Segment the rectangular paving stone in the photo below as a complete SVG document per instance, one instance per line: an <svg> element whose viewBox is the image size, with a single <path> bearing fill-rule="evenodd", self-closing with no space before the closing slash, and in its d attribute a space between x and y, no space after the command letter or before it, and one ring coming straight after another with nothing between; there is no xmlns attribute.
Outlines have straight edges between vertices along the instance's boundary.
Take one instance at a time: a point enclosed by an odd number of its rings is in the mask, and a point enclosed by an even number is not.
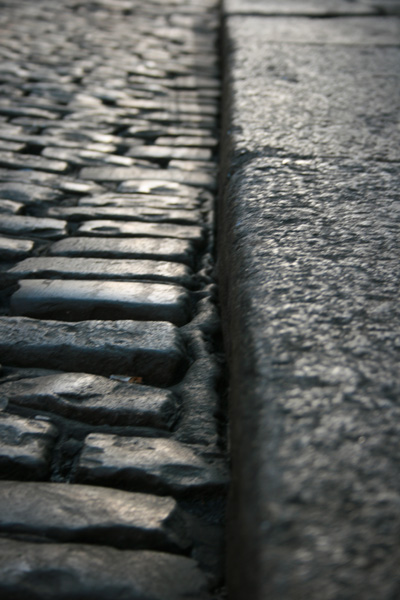
<svg viewBox="0 0 400 600"><path fill-rule="evenodd" d="M7 276L17 279L28 278L86 279L119 280L139 280L156 281L166 283L177 283L183 285L191 284L192 271L185 265L166 261L114 259L87 258L49 257L35 257L24 260L7 271ZM1 256L1 238L0 236L0 258Z"/></svg>
<svg viewBox="0 0 400 600"><path fill-rule="evenodd" d="M178 135L176 136L161 136L156 139L155 144L168 147L168 146L181 147L197 147L212 148L216 146L218 142L217 138L212 136L207 137L202 135L198 136L192 135Z"/></svg>
<svg viewBox="0 0 400 600"><path fill-rule="evenodd" d="M80 178L91 180L95 182L127 182L130 180L144 180L153 179L154 181L161 180L167 180L178 183L215 189L216 185L215 178L205 173L188 173L175 169L163 170L165 169L152 170L150 175L148 169L133 167L85 167L80 172Z"/></svg>
<svg viewBox="0 0 400 600"><path fill-rule="evenodd" d="M0 233L11 235L29 235L42 237L52 239L56 239L62 237L67 234L67 223L63 220L48 218L42 218L27 216L3 214L0 220Z"/></svg>
<svg viewBox="0 0 400 600"><path fill-rule="evenodd" d="M46 216L53 218L59 218L73 221L103 219L112 219L129 221L194 224L198 224L202 222L202 216L200 212L196 210L144 207L137 206L123 207L99 206L85 206L63 207L58 206L49 208L46 212Z"/></svg>
<svg viewBox="0 0 400 600"><path fill-rule="evenodd" d="M16 202L11 200L5 199L0 198L0 214L15 214L19 213L24 206L22 203Z"/></svg>
<svg viewBox="0 0 400 600"><path fill-rule="evenodd" d="M78 206L97 206L130 207L149 207L169 209L193 209L198 208L201 203L201 199L197 198L166 195L148 194L114 194L110 193L93 196L85 196L78 201Z"/></svg>
<svg viewBox="0 0 400 600"><path fill-rule="evenodd" d="M118 192L127 193L153 194L162 195L181 196L185 198L198 198L201 192L198 189L186 184L167 180L169 179L156 180L149 178L145 179L131 180L122 182L118 187Z"/></svg>
<svg viewBox="0 0 400 600"><path fill-rule="evenodd" d="M178 411L178 403L172 392L153 387L118 381L87 373L62 373L62 374L28 377L15 381L0 382L0 397L10 404L55 413L65 417L97 425L112 425L156 427L162 429L170 429L176 420Z"/></svg>
<svg viewBox="0 0 400 600"><path fill-rule="evenodd" d="M3 198L26 204L51 201L57 200L62 195L59 191L43 186L36 185L29 183L14 181L0 181L0 197Z"/></svg>
<svg viewBox="0 0 400 600"><path fill-rule="evenodd" d="M169 322L106 321L83 321L76 323L68 323L57 321L31 319L22 317L0 317L0 363L8 365L24 367L42 367L79 372L83 371L106 376L117 373L132 376L142 377L145 383L163 386L171 385L180 377L186 366L186 357L183 341L177 328Z"/></svg>
<svg viewBox="0 0 400 600"><path fill-rule="evenodd" d="M87 221L78 227L78 234L97 236L113 236L140 237L144 236L162 238L168 238L187 239L199 244L204 241L204 230L201 226L161 223L128 222L108 220L99 220Z"/></svg>
<svg viewBox="0 0 400 600"><path fill-rule="evenodd" d="M11 295L10 306L12 315L21 315L39 318L57 318L63 320L107 319L130 319L152 321L168 321L178 325L186 324L190 318L189 296L185 289L177 285L139 282L84 280L25 279L18 282L20 288Z"/></svg>
<svg viewBox="0 0 400 600"><path fill-rule="evenodd" d="M187 549L189 545L183 516L173 498L126 492L99 487L67 484L63 483L0 481L0 532L5 533L15 532L41 536L48 539L64 542L99 543L123 548L138 549L171 550L177 552Z"/></svg>
<svg viewBox="0 0 400 600"><path fill-rule="evenodd" d="M127 153L127 156L135 158L143 158L151 160L154 159L165 159L170 160L170 159L193 160L210 160L212 155L211 151L207 148L199 148L181 147L161 145L146 145L142 146L132 146Z"/></svg>
<svg viewBox="0 0 400 600"><path fill-rule="evenodd" d="M0 166L18 169L35 169L47 172L57 172L55 173L63 172L68 168L68 164L63 161L50 160L45 158L29 154L18 154L4 151L0 151Z"/></svg>
<svg viewBox="0 0 400 600"><path fill-rule="evenodd" d="M209 599L206 579L192 559L162 552L134 550L124 551L109 547L80 544L34 543L17 541L10 539L0 539L0 593L4 599L19 598L26 600L67 600L75 599L84 600L175 600L186 598L201 600Z"/></svg>
<svg viewBox="0 0 400 600"><path fill-rule="evenodd" d="M49 476L51 459L51 452L58 434L56 427L48 422L31 418L26 418L12 414L0 412L0 479L26 479L37 480L44 479ZM3 484L0 481L0 489Z"/></svg>
<svg viewBox="0 0 400 600"><path fill-rule="evenodd" d="M34 242L30 240L10 238L0 235L0 260L20 260L26 257L30 254L34 247Z"/></svg>
<svg viewBox="0 0 400 600"><path fill-rule="evenodd" d="M74 237L58 241L51 245L49 250L49 254L54 255L74 257L92 257L122 259L149 259L178 262L193 266L194 258L192 243L188 240L169 238L153 238L139 237L131 239L111 238L113 237L103 238Z"/></svg>
<svg viewBox="0 0 400 600"><path fill-rule="evenodd" d="M191 446L183 444L171 439L161 438L122 437L108 434L89 434L86 439L76 472L76 480L85 483L121 487L160 494L170 494L174 496L204 494L223 490L227 483L226 475L219 466L212 462L207 462L193 450Z"/></svg>

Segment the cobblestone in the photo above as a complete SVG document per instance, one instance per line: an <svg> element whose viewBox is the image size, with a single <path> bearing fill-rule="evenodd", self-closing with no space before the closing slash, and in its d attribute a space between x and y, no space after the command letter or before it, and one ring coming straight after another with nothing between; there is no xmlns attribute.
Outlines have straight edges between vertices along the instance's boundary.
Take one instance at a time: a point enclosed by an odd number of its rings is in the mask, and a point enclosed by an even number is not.
<svg viewBox="0 0 400 600"><path fill-rule="evenodd" d="M0 533L16 532L64 542L99 543L122 548L139 549L151 546L155 549L179 552L185 551L189 546L184 518L173 499L151 495L131 493L99 487L63 484L63 483L0 481Z"/></svg>
<svg viewBox="0 0 400 600"><path fill-rule="evenodd" d="M113 381L107 378L86 373L62 373L55 375L39 376L34 378L26 377L18 381L10 381L0 384L0 397L10 405L46 411L93 424L126 425L138 425L170 430L176 420L178 409L178 400L172 392L163 389L140 385L130 382Z"/></svg>
<svg viewBox="0 0 400 600"><path fill-rule="evenodd" d="M73 279L111 279L115 281L140 279L183 284L190 284L192 274L189 268L182 264L164 261L144 260L119 260L92 258L44 257L26 259L7 271L7 276L12 276L18 279L29 277L44 278L55 277ZM27 253L25 247L21 244L20 254ZM0 253L2 247L0 237Z"/></svg>
<svg viewBox="0 0 400 600"><path fill-rule="evenodd" d="M53 544L22 542L8 539L0 541L0 589L3 598L22 597L27 600L49 600L56 598L63 600L74 598L81 600L108 600L113 597L122 600L174 600L193 597L197 600L207 600L207 580L192 559L153 551L122 551L106 547L81 544Z"/></svg>
<svg viewBox="0 0 400 600"><path fill-rule="evenodd" d="M161 258L166 261L175 261L184 263L193 266L194 258L194 253L190 240L167 238L135 238L125 239L108 237L110 238L95 238L75 237L56 242L50 247L49 252L51 255L55 255L74 257L96 257L120 259L152 259L157 260Z"/></svg>
<svg viewBox="0 0 400 600"><path fill-rule="evenodd" d="M0 475L2 479L9 477L19 478L42 479L47 477L50 471L51 451L57 436L57 430L52 424L45 422L4 413L0 413ZM0 487L4 484L0 483Z"/></svg>
<svg viewBox="0 0 400 600"><path fill-rule="evenodd" d="M225 418L219 393L222 362L217 334L219 328L213 272L214 200L218 130L219 77L217 52L218 0L98 0L94 2L37 0L16 0L2 5L0 56L0 208L0 362L0 559L0 596L6 600L94 600L172 600L222 598L224 502L227 480L225 459Z"/></svg>
<svg viewBox="0 0 400 600"><path fill-rule="evenodd" d="M104 434L91 434L86 438L83 451L77 469L77 481L99 485L109 484L160 494L170 494L174 496L206 494L225 487L227 481L223 472L216 466L207 463L189 446L170 439L160 438L120 437Z"/></svg>

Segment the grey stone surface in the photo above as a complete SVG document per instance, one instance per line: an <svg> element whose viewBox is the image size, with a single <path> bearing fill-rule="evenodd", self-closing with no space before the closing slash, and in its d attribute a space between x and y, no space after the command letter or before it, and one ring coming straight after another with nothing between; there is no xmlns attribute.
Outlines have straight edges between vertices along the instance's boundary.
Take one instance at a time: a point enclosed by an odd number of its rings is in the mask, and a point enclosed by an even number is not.
<svg viewBox="0 0 400 600"><path fill-rule="evenodd" d="M128 151L128 156L136 158L155 159L155 160L164 159L171 160L169 159L192 160L210 160L212 155L211 151L206 148L197 148L169 146L154 145L152 146L134 146Z"/></svg>
<svg viewBox="0 0 400 600"><path fill-rule="evenodd" d="M161 389L128 382L119 382L103 377L85 373L64 373L60 374L31 377L27 376L17 381L0 382L0 397L8 404L50 412L96 425L122 425L156 427L162 429L170 429L176 421L179 407L177 399L172 392Z"/></svg>
<svg viewBox="0 0 400 600"><path fill-rule="evenodd" d="M3 236L0 236L0 260L19 260L24 258L28 256L33 249L34 245L34 241L28 240L11 238Z"/></svg>
<svg viewBox="0 0 400 600"><path fill-rule="evenodd" d="M278 43L308 45L324 45L367 46L399 46L400 32L400 19L388 19L387 17L351 18L338 17L334 19L322 19L296 18L290 17L283 18L266 19L262 21L263 39L269 43ZM253 25L243 23L243 30ZM354 65L355 71L358 65Z"/></svg>
<svg viewBox="0 0 400 600"><path fill-rule="evenodd" d="M130 207L149 207L169 209L191 209L199 207L199 202L196 198L179 196L148 194L103 194L95 196L88 196L81 199L78 204L81 206L97 206Z"/></svg>
<svg viewBox="0 0 400 600"><path fill-rule="evenodd" d="M109 319L131 319L151 321L169 321L178 325L184 325L190 318L190 309L188 293L185 289L177 285L142 282L120 281L27 279L19 281L19 289L12 294L10 301L11 314L37 317L58 318L62 320Z"/></svg>
<svg viewBox="0 0 400 600"><path fill-rule="evenodd" d="M59 191L47 187L18 181L0 181L0 197L27 204L38 202L44 202L56 200L62 195Z"/></svg>
<svg viewBox="0 0 400 600"><path fill-rule="evenodd" d="M188 174L177 169L165 171L166 170L152 170L136 167L84 167L80 173L80 177L85 180L87 179L96 182L126 182L140 180L154 180L154 182L167 180L171 182L181 183L198 187L197 186L215 189L215 178L205 173L192 173Z"/></svg>
<svg viewBox="0 0 400 600"><path fill-rule="evenodd" d="M398 31L400 19L373 19L378 25L369 25L370 19L357 20L267 19L233 17L230 21L230 35L238 50L233 59L236 77L253 82L232 93L232 100L236 114L241 116L237 124L234 117L228 132L228 138L242 153L242 161L258 157L265 159L276 156L306 158L311 156L396 161L400 159L400 129L395 125L400 108L400 47L383 46L371 49L375 41L375 28L380 40L394 41L390 26ZM284 43L291 36L301 36L305 43ZM363 44L352 46L353 42L361 39ZM342 43L330 45L330 39ZM263 98L262 102L255 102L254 98Z"/></svg>
<svg viewBox="0 0 400 600"><path fill-rule="evenodd" d="M152 207L137 207L133 206L127 207L93 206L78 206L74 207L54 207L47 210L46 214L50 217L76 221L104 219L113 219L128 222L133 221L170 223L197 224L202 222L202 216L200 212L192 209L187 210L183 209L176 209Z"/></svg>
<svg viewBox="0 0 400 600"><path fill-rule="evenodd" d="M184 598L195 598L201 600L209 598L207 591L207 583L203 574L198 569L195 561L191 559L159 552L147 551L122 551L107 547L79 544L38 544L5 539L0 539L0 591L4 600L20 598L27 600L70 600L75 597L81 600L109 600L113 598L120 600L180 600Z"/></svg>
<svg viewBox="0 0 400 600"><path fill-rule="evenodd" d="M400 320L398 305L399 282L398 133L399 47L390 46L397 22L387 21L388 47L375 45L374 28L379 42L383 40L381 22L369 19L289 20L228 16L225 31L232 53L228 58L229 115L226 121L224 191L219 212L219 266L224 324L231 377L231 438L233 477L231 493L228 557L230 599L278 600L321 599L393 600L400 593L397 572L400 489L398 477L399 394L400 384L398 373ZM318 36L325 31L326 43Z"/></svg>
<svg viewBox="0 0 400 600"><path fill-rule="evenodd" d="M122 437L106 434L89 434L85 440L84 448L79 461L76 477L77 481L99 485L111 485L160 494L170 494L174 496L202 495L223 490L227 484L227 478L220 465L205 461L190 445L182 444L171 439L157 438Z"/></svg>
<svg viewBox="0 0 400 600"><path fill-rule="evenodd" d="M341 16L354 16L361 15L368 16L379 15L382 11L390 14L399 12L399 5L398 0L328 0L321 1L317 0L224 0L224 7L226 14L232 15L236 14L247 15L255 14L261 16L298 15L316 17Z"/></svg>
<svg viewBox="0 0 400 600"><path fill-rule="evenodd" d="M82 234L98 236L111 236L140 237L144 236L162 238L167 238L188 239L200 243L204 238L204 231L202 227L198 226L162 223L152 223L130 222L114 221L105 219L101 220L85 221L78 229L78 234Z"/></svg>
<svg viewBox="0 0 400 600"><path fill-rule="evenodd" d="M189 543L187 538L184 518L176 504L172 498L125 492L101 487L76 485L61 483L0 481L0 532L5 533L23 533L62 542L98 543L122 548L137 549L169 550L180 552L188 549Z"/></svg>
<svg viewBox="0 0 400 600"><path fill-rule="evenodd" d="M190 284L192 272L186 265L166 261L115 259L53 257L43 257L29 258L19 263L7 271L7 275L20 279L28 277L45 278L92 279L100 279L104 280L111 279L115 281L124 280L143 280L169 283ZM22 243L20 248L15 247L15 256L18 248L22 255L25 248ZM0 238L0 257L2 254L2 238ZM4 250L7 251L7 243Z"/></svg>
<svg viewBox="0 0 400 600"><path fill-rule="evenodd" d="M68 167L68 163L61 161L51 160L41 157L25 154L20 154L3 151L0 154L0 166L19 169L35 169L42 171L53 173L64 172Z"/></svg>
<svg viewBox="0 0 400 600"><path fill-rule="evenodd" d="M21 203L6 199L1 199L0 197L0 214L18 214L23 209L24 205Z"/></svg>
<svg viewBox="0 0 400 600"><path fill-rule="evenodd" d="M84 370L89 373L108 375L116 373L144 378L145 383L160 385L170 385L180 377L186 364L185 350L178 329L172 324L164 322L110 321L83 321L76 323L68 323L30 319L23 317L0 317L0 361L4 364L26 367L42 367L45 363L47 368L76 371Z"/></svg>
<svg viewBox="0 0 400 600"><path fill-rule="evenodd" d="M22 417L0 411L0 479L20 479L28 478L34 480L44 479L50 474L51 452L58 434L57 429L49 422ZM0 481L0 488L4 485Z"/></svg>
<svg viewBox="0 0 400 600"><path fill-rule="evenodd" d="M66 227L67 223L62 220L46 218L38 218L29 216L11 215L2 215L0 222L0 232L9 235L30 235L53 239L59 238L67 234Z"/></svg>
<svg viewBox="0 0 400 600"><path fill-rule="evenodd" d="M161 180L157 179L152 179L150 176L146 179L141 179L124 181L118 186L118 191L125 193L139 193L144 195L149 194L169 195L193 198L197 198L199 194L199 190L186 184L168 180L168 177ZM165 177L165 171L163 171L164 175Z"/></svg>
<svg viewBox="0 0 400 600"><path fill-rule="evenodd" d="M118 259L149 259L181 262L191 266L193 265L194 257L191 241L171 238L145 238L147 237L128 239L114 238L110 237L106 238L96 238L74 237L54 243L50 248L49 253L56 256L81 257L96 257Z"/></svg>

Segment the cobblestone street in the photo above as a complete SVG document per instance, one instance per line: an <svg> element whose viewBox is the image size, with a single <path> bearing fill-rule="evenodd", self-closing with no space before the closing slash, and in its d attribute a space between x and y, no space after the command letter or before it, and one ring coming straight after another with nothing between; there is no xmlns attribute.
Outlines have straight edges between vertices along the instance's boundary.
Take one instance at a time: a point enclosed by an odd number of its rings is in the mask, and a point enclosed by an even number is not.
<svg viewBox="0 0 400 600"><path fill-rule="evenodd" d="M220 393L223 371L213 265L217 143L220 84L217 51L219 17L217 0L98 0L91 2L76 0L1 1L0 202L1 315L0 320L0 594L2 599L180 600L224 597L223 555L225 494L228 485L224 401Z"/></svg>

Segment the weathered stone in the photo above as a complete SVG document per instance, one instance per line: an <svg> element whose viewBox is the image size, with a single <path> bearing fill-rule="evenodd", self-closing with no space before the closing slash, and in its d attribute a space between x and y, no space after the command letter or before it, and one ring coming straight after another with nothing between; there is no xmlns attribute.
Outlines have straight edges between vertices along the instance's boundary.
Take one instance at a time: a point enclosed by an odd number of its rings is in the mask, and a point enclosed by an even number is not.
<svg viewBox="0 0 400 600"><path fill-rule="evenodd" d="M200 243L204 240L204 232L203 227L187 225L160 223L127 222L107 220L103 220L96 220L84 222L78 229L78 234L82 234L98 236L117 236L142 237L142 236L167 238L188 239Z"/></svg>
<svg viewBox="0 0 400 600"><path fill-rule="evenodd" d="M67 223L62 220L46 218L38 218L29 216L11 215L3 215L0 221L0 232L11 235L32 235L46 238L55 239L66 235L67 231L66 229Z"/></svg>
<svg viewBox="0 0 400 600"><path fill-rule="evenodd" d="M227 0L225 8L226 12L233 16L236 15L258 15L259 20L262 16L267 17L273 17L286 15L290 16L321 17L356 16L371 16L382 13L379 4L392 4L391 0L386 3L377 1L363 0L356 2L349 2L345 0L329 0L322 3L318 0L286 0L282 1L274 0L269 0L266 2L263 0Z"/></svg>
<svg viewBox="0 0 400 600"><path fill-rule="evenodd" d="M200 199L177 196L148 194L103 194L95 196L86 196L80 199L78 203L79 206L102 206L125 207L150 207L168 209L193 209L198 208L201 203Z"/></svg>
<svg viewBox="0 0 400 600"><path fill-rule="evenodd" d="M181 375L186 363L183 345L178 329L172 324L165 322L107 321L82 321L78 323L66 323L54 321L42 321L20 317L0 318L0 361L4 364L26 367L40 367L44 364L51 369L69 370L77 372L83 370L89 373L108 375L115 373L143 377L146 384L170 385Z"/></svg>
<svg viewBox="0 0 400 600"><path fill-rule="evenodd" d="M212 153L208 148L178 147L174 146L154 145L151 146L147 145L145 146L135 146L131 147L127 154L129 156L135 158L143 158L151 160L167 159L168 160L172 159L189 160L210 160Z"/></svg>
<svg viewBox="0 0 400 600"><path fill-rule="evenodd" d="M141 282L84 280L71 280L27 279L19 281L19 289L11 296L10 305L12 314L36 317L58 318L64 320L81 320L98 318L103 319L118 319L122 318L151 321L169 321L177 325L183 325L189 320L190 316L189 298L186 290L178 285Z"/></svg>
<svg viewBox="0 0 400 600"><path fill-rule="evenodd" d="M34 242L29 240L9 238L8 237L0 236L0 260L19 260L24 258L29 255L32 250L34 246Z"/></svg>
<svg viewBox="0 0 400 600"><path fill-rule="evenodd" d="M88 179L97 182L125 182L124 185L129 186L130 180L133 180L135 186L137 180L146 180L153 179L154 182L163 180L208 188L215 189L216 185L215 178L205 173L189 173L183 172L177 169L170 169L167 171L160 169L159 170L153 169L150 174L148 169L136 167L85 167L80 172L81 179Z"/></svg>
<svg viewBox="0 0 400 600"><path fill-rule="evenodd" d="M53 483L0 481L0 532L33 534L45 538L63 542L100 543L121 548L169 550L177 552L187 549L189 545L186 533L184 517L172 498L144 494L132 493L100 487Z"/></svg>
<svg viewBox="0 0 400 600"><path fill-rule="evenodd" d="M0 181L0 197L27 204L39 202L44 202L56 200L61 196L60 192L54 189L29 183L25 183L16 181Z"/></svg>
<svg viewBox="0 0 400 600"><path fill-rule="evenodd" d="M51 458L51 451L58 433L56 428L49 422L17 416L0 412L0 479L13 478L27 478L37 480L46 478L49 474ZM0 489L3 484L0 481Z"/></svg>
<svg viewBox="0 0 400 600"><path fill-rule="evenodd" d="M189 240L185 240L169 238L135 238L131 239L111 238L95 238L75 237L59 241L53 244L49 250L49 254L56 255L74 257L95 257L119 259L149 259L182 262L192 267L194 261L194 257L192 245Z"/></svg>
<svg viewBox="0 0 400 600"><path fill-rule="evenodd" d="M42 156L54 160L64 161L70 164L81 167L95 164L99 164L123 166L131 166L135 164L135 161L131 158L127 156L123 156L115 155L88 149L83 150L77 149L67 149L63 148L47 147L42 152Z"/></svg>
<svg viewBox="0 0 400 600"><path fill-rule="evenodd" d="M198 569L194 560L184 557L152 551L123 551L108 547L77 544L55 544L20 542L9 539L0 540L0 591L4 600L19 598L26 600L94 600L110 600L111 598L121 600L176 600L186 598L196 598L196 600L208 600L206 579Z"/></svg>
<svg viewBox="0 0 400 600"><path fill-rule="evenodd" d="M19 169L35 169L50 172L63 172L68 168L68 164L62 161L50 160L42 157L26 154L16 154L9 152L2 151L0 154L0 166Z"/></svg>
<svg viewBox="0 0 400 600"><path fill-rule="evenodd" d="M162 389L127 382L121 382L86 373L61 373L63 374L29 377L14 381L0 382L0 397L11 404L56 413L63 416L97 425L103 424L156 427L162 429L170 429L176 420L178 412L178 403L173 393Z"/></svg>
<svg viewBox="0 0 400 600"><path fill-rule="evenodd" d="M116 281L123 280L141 280L186 284L190 283L191 270L183 264L163 261L143 260L118 260L94 258L34 257L23 261L7 271L7 277L11 276L20 279L30 277L39 278L98 279L111 279ZM1 255L1 244L2 238L0 238L0 257Z"/></svg>
<svg viewBox="0 0 400 600"><path fill-rule="evenodd" d="M157 438L122 437L106 434L90 434L86 437L83 451L79 460L76 476L77 481L99 485L111 485L142 491L179 496L205 494L223 490L227 483L226 475L211 460L209 464L196 453L191 446L180 443L171 439Z"/></svg>
<svg viewBox="0 0 400 600"><path fill-rule="evenodd" d="M192 209L186 210L182 209L158 208L144 206L116 207L104 206L77 206L73 207L52 207L45 212L49 217L58 218L74 221L105 219L109 219L122 220L126 222L130 221L151 222L193 224L197 224L202 222L202 216L200 212Z"/></svg>
<svg viewBox="0 0 400 600"><path fill-rule="evenodd" d="M19 203L11 200L5 199L0 198L0 214L15 214L19 213L24 206L22 203Z"/></svg>
<svg viewBox="0 0 400 600"><path fill-rule="evenodd" d="M155 144L165 147L171 146L176 147L184 147L211 148L217 145L217 139L211 136L207 137L208 136L182 135L176 136L161 136L156 139ZM198 160L197 158L193 160Z"/></svg>
<svg viewBox="0 0 400 600"><path fill-rule="evenodd" d="M153 194L179 196L193 198L197 198L199 194L199 190L183 183L168 180L167 178L162 180L156 180L150 178L146 179L125 181L120 184L117 191L124 193L128 193ZM165 170L161 172L165 174Z"/></svg>

